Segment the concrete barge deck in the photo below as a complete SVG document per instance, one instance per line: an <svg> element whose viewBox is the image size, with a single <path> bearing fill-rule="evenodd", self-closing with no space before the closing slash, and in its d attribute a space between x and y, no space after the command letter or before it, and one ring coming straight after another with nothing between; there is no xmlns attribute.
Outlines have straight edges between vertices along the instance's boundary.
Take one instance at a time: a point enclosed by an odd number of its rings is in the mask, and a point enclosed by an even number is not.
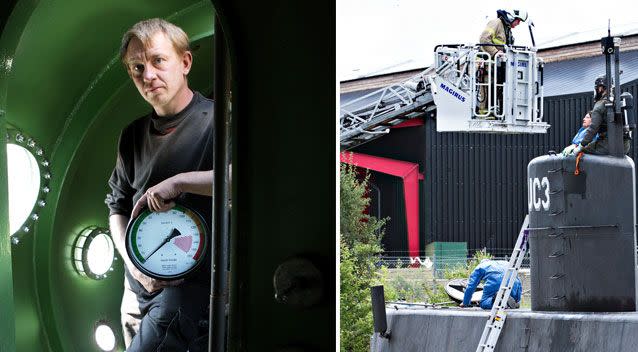
<svg viewBox="0 0 638 352"><path fill-rule="evenodd" d="M584 352L611 352L638 351L638 312L608 313L533 312L528 309L516 309L509 312L495 352L561 352L565 351ZM371 340L371 352L471 352L475 351L490 312L476 308L397 308L388 306L386 310L388 326L388 331L391 335L389 340L374 334Z"/></svg>

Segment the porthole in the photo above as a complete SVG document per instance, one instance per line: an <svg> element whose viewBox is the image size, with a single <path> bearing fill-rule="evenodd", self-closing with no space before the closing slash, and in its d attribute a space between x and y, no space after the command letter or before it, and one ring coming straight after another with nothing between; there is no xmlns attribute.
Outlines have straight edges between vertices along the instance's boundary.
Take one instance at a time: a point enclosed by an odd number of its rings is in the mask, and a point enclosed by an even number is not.
<svg viewBox="0 0 638 352"><path fill-rule="evenodd" d="M113 263L116 259L115 254L115 248L110 233L107 229L96 227L89 227L81 232L77 237L74 243L72 256L74 267L79 274L83 276L98 280L106 278L109 272L113 270Z"/></svg>
<svg viewBox="0 0 638 352"><path fill-rule="evenodd" d="M7 161L9 200L9 223L11 239L13 244L18 244L22 236L32 231L33 225L39 218L40 211L46 204L46 197L50 190L49 182L51 178L49 167L49 162L46 158L43 148L36 143L34 139L15 129L8 129L7 134Z"/></svg>
<svg viewBox="0 0 638 352"><path fill-rule="evenodd" d="M113 330L110 326L108 322L104 321L98 321L96 325L94 332L94 336L95 342L99 348L103 351L114 351L116 346L116 339L115 334Z"/></svg>

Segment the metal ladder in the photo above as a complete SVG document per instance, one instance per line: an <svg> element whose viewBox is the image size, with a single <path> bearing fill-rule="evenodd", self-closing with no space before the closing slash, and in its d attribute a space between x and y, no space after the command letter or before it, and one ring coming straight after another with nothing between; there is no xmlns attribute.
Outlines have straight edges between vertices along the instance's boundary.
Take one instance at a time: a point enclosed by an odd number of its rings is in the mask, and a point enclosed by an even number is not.
<svg viewBox="0 0 638 352"><path fill-rule="evenodd" d="M340 108L340 144L343 149L349 149L389 133L389 128L416 117L422 116L428 106L433 106L433 101L429 87L428 77L436 72L434 68L430 68L400 83L391 85L344 104Z"/></svg>
<svg viewBox="0 0 638 352"><path fill-rule="evenodd" d="M507 316L506 308L509 296L516 279L518 271L527 252L528 246L528 235L529 215L526 215L515 246L509 261L509 264L502 281L494 301L489 318L485 326L479 343L476 352L490 352L494 350L500 336L502 329Z"/></svg>
<svg viewBox="0 0 638 352"><path fill-rule="evenodd" d="M352 148L389 133L389 128L410 119L422 116L428 111L435 109L430 83L433 76L455 73L460 76L455 81L457 87L468 65L467 58L467 52L439 65L430 67L416 75L402 82L377 90L340 106L340 143L343 150ZM457 68L457 64L462 68Z"/></svg>

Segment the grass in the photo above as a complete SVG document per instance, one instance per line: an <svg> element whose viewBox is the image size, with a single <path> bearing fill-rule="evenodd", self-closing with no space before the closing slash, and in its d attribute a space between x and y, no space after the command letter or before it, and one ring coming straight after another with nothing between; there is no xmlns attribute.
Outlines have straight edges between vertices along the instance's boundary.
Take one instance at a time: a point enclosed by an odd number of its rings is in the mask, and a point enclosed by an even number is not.
<svg viewBox="0 0 638 352"><path fill-rule="evenodd" d="M438 279L434 277L432 269L427 269L423 267L417 268L401 268L385 269L384 276L384 282L387 301L403 301L415 303L425 303L433 304L451 301L444 288L448 281L459 278L468 278L473 269L483 258L492 259L491 254L484 250L475 252L473 257L468 260L466 265L459 265L452 267L446 269L443 274L444 279ZM524 293L521 302L521 308L531 308L531 302L529 292L529 273L519 273L519 278L522 280Z"/></svg>

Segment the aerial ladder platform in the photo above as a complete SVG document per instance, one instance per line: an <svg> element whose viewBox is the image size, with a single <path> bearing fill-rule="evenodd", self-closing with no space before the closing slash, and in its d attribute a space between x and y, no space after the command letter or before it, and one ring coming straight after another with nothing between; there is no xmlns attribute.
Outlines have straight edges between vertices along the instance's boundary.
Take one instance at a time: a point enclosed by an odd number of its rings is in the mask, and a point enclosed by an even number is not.
<svg viewBox="0 0 638 352"><path fill-rule="evenodd" d="M512 46L500 46L501 51L493 57L481 50L481 45L438 45L434 51L434 65L409 79L375 91L340 106L340 143L342 149L350 149L391 132L390 128L407 120L423 116L427 113L436 110L437 132L469 132L511 134L532 133L545 133L550 125L543 121L543 61L537 57L535 48Z"/></svg>

